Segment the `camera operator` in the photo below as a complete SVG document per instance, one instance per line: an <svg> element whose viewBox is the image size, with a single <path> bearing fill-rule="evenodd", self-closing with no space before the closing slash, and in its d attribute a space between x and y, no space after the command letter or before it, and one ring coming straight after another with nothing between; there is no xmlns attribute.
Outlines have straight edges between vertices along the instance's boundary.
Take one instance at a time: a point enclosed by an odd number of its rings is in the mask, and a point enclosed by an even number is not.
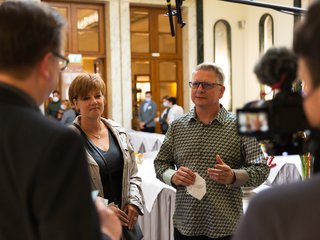
<svg viewBox="0 0 320 240"><path fill-rule="evenodd" d="M320 183L320 176L315 176L307 181L289 185L283 186L263 192L252 200L247 211L234 236L234 240L246 239L247 240L258 240L271 239L284 240L319 239L318 223L320 214L320 195L319 191ZM297 29L294 41L294 50L298 56L299 74L300 78L305 82L308 88L303 105L310 125L315 128L320 129L320 77L319 73L320 63L320 14L320 2L316 1L310 7L306 18L302 25ZM311 147L312 152L317 158L319 155L319 147ZM319 146L320 140L313 140L313 145Z"/></svg>
<svg viewBox="0 0 320 240"><path fill-rule="evenodd" d="M272 90L277 92L272 100L266 101L261 100L248 103L241 109L237 109L239 129L239 134L245 136L252 136L264 141L266 148L266 152L270 155L297 154L301 154L304 150L304 138L302 132L308 128L307 120L303 110L303 100L301 94L292 90L292 84L297 78L297 57L292 51L284 47L270 48L261 58L257 63L254 70L260 83L270 86Z"/></svg>

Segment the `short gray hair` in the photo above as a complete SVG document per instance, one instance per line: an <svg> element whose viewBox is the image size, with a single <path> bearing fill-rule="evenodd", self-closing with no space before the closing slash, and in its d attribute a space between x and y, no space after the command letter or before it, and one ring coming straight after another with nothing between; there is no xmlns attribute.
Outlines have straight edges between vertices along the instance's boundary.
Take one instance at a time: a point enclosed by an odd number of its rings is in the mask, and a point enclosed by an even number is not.
<svg viewBox="0 0 320 240"><path fill-rule="evenodd" d="M216 64L212 62L205 62L196 66L192 73L192 77L194 77L195 73L201 70L204 71L208 71L215 72L217 75L217 79L220 84L224 85L225 77L222 68Z"/></svg>

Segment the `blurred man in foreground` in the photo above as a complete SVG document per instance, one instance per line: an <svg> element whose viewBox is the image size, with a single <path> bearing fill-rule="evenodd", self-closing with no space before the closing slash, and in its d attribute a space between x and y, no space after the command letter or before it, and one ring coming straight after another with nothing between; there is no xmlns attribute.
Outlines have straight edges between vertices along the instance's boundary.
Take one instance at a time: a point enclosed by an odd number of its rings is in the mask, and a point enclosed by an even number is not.
<svg viewBox="0 0 320 240"><path fill-rule="evenodd" d="M0 5L0 110L1 114L0 123L0 191L2 195L0 199L0 239L20 239L29 240L40 239L79 240L108 239L119 239L121 232L119 220L111 211L105 208L101 202L97 202L98 215L90 194L90 185L85 152L81 140L73 131L45 118L41 113L38 106L45 100L56 85L60 70L64 69L68 63L62 52L64 39L63 29L65 22L58 12L41 3L25 2L5 2Z"/></svg>

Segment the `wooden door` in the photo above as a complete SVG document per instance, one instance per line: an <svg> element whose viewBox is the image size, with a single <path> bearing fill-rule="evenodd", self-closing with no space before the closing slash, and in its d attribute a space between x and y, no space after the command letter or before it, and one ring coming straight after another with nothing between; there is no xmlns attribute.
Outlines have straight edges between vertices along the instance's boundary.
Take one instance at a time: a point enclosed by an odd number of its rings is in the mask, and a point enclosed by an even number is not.
<svg viewBox="0 0 320 240"><path fill-rule="evenodd" d="M105 25L104 4L85 4L54 2L49 1L48 4L58 10L66 19L68 24L64 50L66 56L69 56L70 63L68 68L63 72L61 74L57 89L60 91L62 99L68 99L68 94L67 94L69 86L76 75L82 72L93 73L99 73L106 83L106 61L105 38ZM107 116L107 108L105 108L104 116Z"/></svg>
<svg viewBox="0 0 320 240"><path fill-rule="evenodd" d="M180 28L176 28L176 37L171 37L168 17L165 16L166 8L142 7L131 6L130 12L131 40L132 72L133 120L132 127L137 130L137 121L139 105L144 99L144 95L145 91L151 91L153 100L157 103L158 115L162 112L162 97L167 96L176 97L179 105L183 105L182 80L182 34ZM157 132L160 130L158 125Z"/></svg>

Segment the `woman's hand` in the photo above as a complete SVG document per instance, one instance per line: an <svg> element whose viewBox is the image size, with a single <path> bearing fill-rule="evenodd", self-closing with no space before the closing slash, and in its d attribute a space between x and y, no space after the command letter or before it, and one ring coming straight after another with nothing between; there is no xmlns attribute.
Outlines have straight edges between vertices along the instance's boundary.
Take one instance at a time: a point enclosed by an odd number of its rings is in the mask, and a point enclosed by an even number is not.
<svg viewBox="0 0 320 240"><path fill-rule="evenodd" d="M129 204L125 206L124 211L124 212L128 214L127 215L129 220L128 228L129 230L133 229L133 228L137 221L138 220L139 212L138 208L135 205Z"/></svg>
<svg viewBox="0 0 320 240"><path fill-rule="evenodd" d="M129 222L129 219L127 214L116 206L117 205L109 205L108 207L117 215L120 221L122 226L128 226Z"/></svg>

